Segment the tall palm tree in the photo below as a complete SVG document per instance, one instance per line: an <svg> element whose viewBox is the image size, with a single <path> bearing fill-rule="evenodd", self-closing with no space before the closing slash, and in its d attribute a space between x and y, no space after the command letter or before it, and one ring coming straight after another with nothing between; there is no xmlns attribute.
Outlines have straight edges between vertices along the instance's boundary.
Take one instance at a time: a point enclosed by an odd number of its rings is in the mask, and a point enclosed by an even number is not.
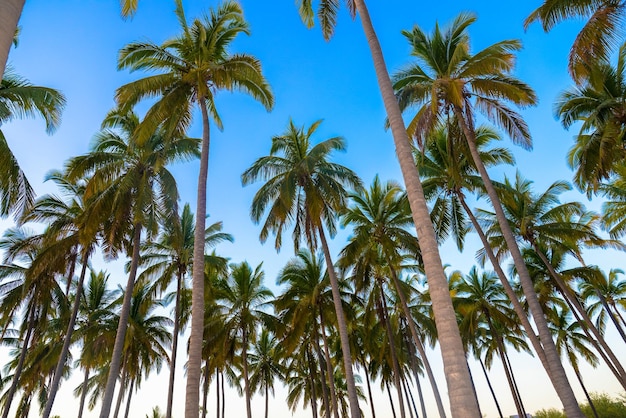
<svg viewBox="0 0 626 418"><path fill-rule="evenodd" d="M426 34L417 26L403 33L411 45L412 55L419 59L394 76L398 100L402 110L415 105L418 109L410 124L412 134L418 138L423 138L437 126L437 121L447 115L454 116L465 139L474 164L480 175L501 227L517 271L547 359L544 365L569 417L583 418L557 352L544 316L533 289L533 285L516 242L498 198L496 190L481 159L476 140L476 131L474 127L475 109L506 132L514 142L527 148L531 148L531 139L527 126L519 114L509 107L507 102L520 106L533 105L536 101L536 95L529 86L511 76L515 59L514 53L521 48L521 42L514 40L505 40L492 45L474 54L470 52L467 29L476 19L472 14L460 14L447 29L443 30L437 25L431 34Z"/></svg>
<svg viewBox="0 0 626 418"><path fill-rule="evenodd" d="M162 122L167 131L183 133L187 130L192 119L192 111L196 104L200 108L203 130L197 200L194 245L192 319L185 410L185 417L190 418L198 416L199 386L202 350L203 320L204 315L203 302L203 246L205 225L210 134L209 129L209 118L213 119L219 129L223 128L217 111L214 93L220 90L237 90L247 93L260 102L269 110L273 104L273 98L270 88L261 71L261 64L255 57L245 54L229 54L229 47L239 33L248 34L249 28L243 17L241 6L234 1L226 1L215 9L211 9L209 15L188 24L182 5L182 0L176 0L176 13L182 30L181 34L159 45L149 42L130 43L120 51L118 67L131 69L131 71L148 69L161 72L119 87L116 96L117 101L127 107L131 107L143 98L158 97L158 101L148 110L138 137L143 138Z"/></svg>
<svg viewBox="0 0 626 418"><path fill-rule="evenodd" d="M400 273L397 269L396 262L404 253L416 258L419 252L419 245L416 238L405 229L410 226L412 221L408 200L399 185L393 182L382 184L376 176L369 190L351 193L350 197L353 203L342 215L342 226L353 225L354 231L347 245L342 251L339 264L364 263L373 265L362 266L367 269L379 263L381 256L383 264L387 266L396 292L399 296L401 308L408 323L414 343L420 354L429 378L435 398L440 416L445 417L445 413L437 385L424 349L424 345L419 336L415 322L409 311L408 301L399 279Z"/></svg>
<svg viewBox="0 0 626 418"><path fill-rule="evenodd" d="M281 381L284 380L284 368L281 362L282 358L281 347L277 338L264 328L253 345L254 351L248 355L251 370L250 377L250 387L264 392L265 402L265 418L268 418L269 408L269 396L270 392L274 395L274 383L277 379Z"/></svg>
<svg viewBox="0 0 626 418"><path fill-rule="evenodd" d="M59 125L62 111L65 105L65 97L58 91L51 88L36 86L11 71L7 71L4 75L0 84L0 124L4 124L16 118L40 116L45 120L47 134L53 133ZM10 149L6 138L0 129L0 189L0 216L5 216L14 211L19 218L34 202L34 192L31 186ZM4 18L0 10L0 19Z"/></svg>
<svg viewBox="0 0 626 418"><path fill-rule="evenodd" d="M269 156L259 158L242 175L242 183L246 185L260 179L267 182L257 191L253 199L251 213L253 221L258 223L267 211L267 215L261 231L260 238L263 243L271 232L276 235L275 246L277 250L281 247L283 231L294 223L293 235L294 249L298 250L302 239L305 239L310 248L315 248L319 240L323 251L330 280L343 357L352 417L356 418L360 415L357 394L353 374L348 333L337 276L333 264L327 242L325 229L333 237L336 230L335 220L337 212L345 207L346 197L345 187L361 188L360 179L351 170L328 160L332 151L343 151L345 147L342 137L332 137L313 146L311 138L322 121L317 121L308 128L297 128L291 120L285 134L272 137L272 145Z"/></svg>
<svg viewBox="0 0 626 418"><path fill-rule="evenodd" d="M250 344L256 338L257 326L269 315L261 309L273 295L271 291L263 285L264 273L260 264L253 270L246 261L239 264L231 264L231 272L227 281L223 281L219 287L219 297L227 304L226 321L226 327L239 334L241 339L241 353L246 403L247 417L252 418L251 402L252 390L250 385L249 368L247 356Z"/></svg>
<svg viewBox="0 0 626 418"><path fill-rule="evenodd" d="M626 9L626 3L621 0L544 0L543 4L531 13L524 23L526 28L535 21L539 21L546 32L550 31L555 25L565 20L575 18L585 18L587 21L577 36L570 50L568 69L573 78L578 84L589 78L588 64L600 59L607 59L619 37Z"/></svg>
<svg viewBox="0 0 626 418"><path fill-rule="evenodd" d="M123 248L131 259L130 269L120 316L117 336L100 418L108 418L114 390L121 363L125 335L133 290L140 258L140 242L143 231L150 237L157 234L159 218L176 215L178 194L176 182L166 166L171 162L198 157L198 140L185 137L171 137L159 126L146 141L139 143L135 134L140 121L133 112L124 113L119 110L113 110L104 121L103 130L96 136L91 152L71 159L67 164L68 180L90 176L86 187L85 198L89 203L88 216L103 216L97 220L104 224L104 250L114 257Z"/></svg>
<svg viewBox="0 0 626 418"><path fill-rule="evenodd" d="M618 331L626 343L626 322L618 307L626 311L626 280L620 279L620 275L624 275L624 271L620 269L610 269L608 275L596 268L590 269L591 277L585 277L579 283L579 290L582 298L587 301L587 307L591 315L597 315L596 321L598 328L602 328L602 324L606 322L606 315L610 318L618 330Z"/></svg>
<svg viewBox="0 0 626 418"><path fill-rule="evenodd" d="M477 401L471 387L471 380L467 366L461 338L459 334L454 311L450 297L435 234L422 188L419 173L415 167L411 146L406 130L399 105L395 95L378 38L374 29L365 0L346 0L345 3L351 16L355 18L358 13L371 54L378 84L391 130L396 153L400 166L416 230L420 243L427 278L432 294L445 372L452 412L453 416L479 417L480 413ZM330 39L333 35L338 10L340 5L338 1L319 1L317 15L320 21L325 39ZM298 0L300 16L308 27L313 26L315 15L313 8L314 2L309 0Z"/></svg>
<svg viewBox="0 0 626 418"><path fill-rule="evenodd" d="M195 222L189 204L185 204L182 214L175 219L166 220L162 233L157 241L145 243L142 253L142 263L148 266L140 276L154 278L154 287L157 292L161 293L167 289L171 282L175 279L176 286L175 297L173 338L170 369L166 418L172 418L172 408L178 337L184 328L185 323L181 324L182 314L181 298L185 287L185 280L187 273L192 267L193 263L194 227ZM222 241L233 241L233 237L229 234L221 232L222 222L211 224L205 231L205 249L213 246Z"/></svg>

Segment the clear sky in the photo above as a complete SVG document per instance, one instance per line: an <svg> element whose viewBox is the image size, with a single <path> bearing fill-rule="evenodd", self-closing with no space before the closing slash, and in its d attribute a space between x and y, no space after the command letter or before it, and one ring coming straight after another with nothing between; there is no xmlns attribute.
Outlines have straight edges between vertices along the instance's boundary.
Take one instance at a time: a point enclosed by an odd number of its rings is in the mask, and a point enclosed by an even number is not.
<svg viewBox="0 0 626 418"><path fill-rule="evenodd" d="M249 205L258 185L241 188L240 175L253 161L269 152L271 136L283 132L290 117L300 126L324 118L316 139L339 135L346 137L348 151L335 159L358 173L367 186L378 173L382 179L401 179L390 134L383 129L385 115L366 42L358 22L353 22L342 7L334 40L325 43L318 28L307 30L300 20L293 0L240 0L253 34L239 37L233 45L233 52L249 52L260 59L275 96L275 109L270 113L244 94L220 93L215 102L225 125L222 133L212 128L208 194L209 222L224 221L224 230L234 235L236 243L222 245L217 251L237 262L247 260L254 266L263 261L268 286L277 291L275 275L293 253L287 242L278 256L271 241L262 246L258 240L259 227L250 222ZM19 47L10 52L9 61L15 71L35 84L56 88L65 94L68 102L60 129L51 137L46 137L43 121L16 121L2 127L10 145L39 195L55 191L53 185L42 183L46 171L61 168L67 158L86 152L106 112L114 106L113 95L116 88L145 74L116 71L118 49L130 42L148 39L158 44L179 32L172 0L140 1L136 18L122 21L117 0L27 0L20 24L22 28ZM541 190L556 180L572 178L564 160L575 132L565 132L552 116L552 104L557 93L571 84L566 69L568 50L580 23L564 23L546 35L536 23L525 33L521 22L541 1L497 2L492 0L423 2L412 0L369 0L369 8L391 73L409 61L409 46L400 32L417 24L429 31L437 21L444 25L462 11L474 11L479 20L469 28L474 52L502 39L519 38L524 43L515 75L535 88L540 100L538 107L521 111L533 133L534 151L527 152L512 146L521 172ZM520 374L522 396L529 411L559 404L538 362L527 355L515 356L513 369ZM167 378L151 379L133 402L132 416L145 416L153 405L165 406ZM194 208L198 163L187 163L172 167L179 182L182 203L190 202ZM443 246L441 258L455 269L470 270L478 244L472 242L462 256L450 245ZM68 390L78 384L77 379L64 384L53 411L65 417L73 415L78 402ZM587 381L593 390L615 393L618 385L605 372L589 372ZM478 367L472 366L484 414L495 417L495 411ZM589 254L588 264L601 264L604 268L619 267L624 255L611 252ZM501 382L497 388L506 414L515 412L500 369L496 364L491 374ZM188 19L198 16L217 1L184 0ZM282 390L270 404L274 417L289 417ZM185 386L180 372L176 391L175 416L181 417ZM126 283L120 263L108 268L115 282ZM350 232L340 231L332 246L337 253ZM201 128L198 117L188 135L201 137ZM377 407L388 412L387 399L381 395ZM262 398L257 395L254 414L261 414ZM243 407L234 394L228 409ZM583 200L580 194L571 191L563 198ZM435 410L429 390L425 390L431 411ZM1 222L2 230L12 224L9 219ZM299 411L296 416L309 417L310 411ZM440 363L438 352L433 352L433 362ZM588 206L597 210L600 204L593 202ZM492 175L501 180L500 171Z"/></svg>

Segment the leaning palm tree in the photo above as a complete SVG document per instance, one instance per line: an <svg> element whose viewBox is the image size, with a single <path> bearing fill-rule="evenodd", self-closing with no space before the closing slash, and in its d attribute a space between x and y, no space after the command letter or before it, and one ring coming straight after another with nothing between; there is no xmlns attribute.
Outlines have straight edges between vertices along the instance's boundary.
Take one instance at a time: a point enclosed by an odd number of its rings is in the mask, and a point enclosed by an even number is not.
<svg viewBox="0 0 626 418"><path fill-rule="evenodd" d="M126 250L131 262L109 374L107 386L102 406L101 417L108 418L114 390L120 367L129 312L139 262L141 235L145 232L148 237L157 235L159 219L175 216L177 209L178 190L175 180L166 166L171 162L198 157L198 140L185 137L169 137L161 126L152 133L146 141L139 143L135 134L140 121L134 113L115 110L110 113L103 123L103 130L97 135L91 152L71 159L67 164L67 175L70 180L89 176L84 198L89 203L88 216L98 216L97 221L102 223L104 231L103 238L105 251L114 257L122 249Z"/></svg>
<svg viewBox="0 0 626 418"><path fill-rule="evenodd" d="M622 310L626 309L626 280L619 277L625 273L620 269L611 269L607 275L598 268L586 268L590 275L583 277L578 286L581 297L587 301L587 307L591 315L597 315L596 323L599 329L604 328L603 324L607 321L607 315L612 321L625 342L626 342L626 322L623 315L620 312L620 305Z"/></svg>
<svg viewBox="0 0 626 418"><path fill-rule="evenodd" d="M417 112L409 124L409 131L420 141L434 129L440 120L447 116L454 116L467 144L473 162L480 175L501 227L520 279L529 308L540 335L541 347L535 347L536 352L545 351L546 360L542 362L569 416L583 417L557 352L544 316L533 289L533 284L501 205L495 188L480 157L474 127L475 109L504 130L515 143L527 148L532 145L528 127L518 113L509 107L508 102L522 107L535 104L536 96L530 87L511 76L515 59L514 53L522 47L518 40L505 40L492 45L474 54L470 52L468 28L476 19L472 14L461 14L444 31L437 25L432 33L428 34L416 25L411 31L403 31L412 48L411 54L419 60L410 64L394 76L394 85L401 108L417 107Z"/></svg>
<svg viewBox="0 0 626 418"><path fill-rule="evenodd" d="M65 97L59 92L51 88L32 85L29 81L8 70L4 75L0 84L0 126L16 118L40 116L45 120L47 133L52 134L59 125L62 111L65 105ZM0 129L0 216L6 216L13 211L19 216L34 203L34 192L31 186L8 145L7 140ZM0 11L0 20L4 17Z"/></svg>
<svg viewBox="0 0 626 418"><path fill-rule="evenodd" d="M251 213L253 221L258 223L267 212L260 236L261 242L265 241L270 233L275 233L275 246L277 250L282 246L282 233L294 222L293 237L294 248L297 252L303 238L310 248L314 248L320 243L324 254L332 290L333 299L340 338L352 416L356 417L360 415L356 387L354 381L348 333L337 276L334 269L325 230L333 237L336 231L335 221L337 212L346 206L346 187L361 188L361 181L351 170L328 160L332 151L341 151L345 149L344 140L340 137L332 137L313 146L311 138L322 121L316 121L308 129L296 127L291 120L285 133L272 138L272 145L269 156L259 158L241 175L244 186L258 180L266 181L253 198Z"/></svg>
<svg viewBox="0 0 626 418"><path fill-rule="evenodd" d="M160 73L126 84L118 89L116 96L118 102L128 109L143 98L158 97L157 101L148 111L139 132L140 139L144 139L158 125L163 123L167 131L182 134L187 130L192 119L192 111L197 104L200 109L203 130L196 213L194 244L192 319L185 410L185 417L198 417L200 371L202 354L203 310L203 232L205 228L209 150L209 118L221 129L222 125L215 103L215 92L221 90L238 90L249 94L269 109L273 106L273 98L268 84L262 74L260 62L254 57L246 54L229 54L229 47L239 33L248 34L249 28L243 17L241 6L233 1L225 1L216 9L211 9L209 16L188 23L182 5L182 0L176 0L176 13L182 30L181 34L159 45L149 42L130 43L120 51L119 68L128 68L132 70L155 70Z"/></svg>
<svg viewBox="0 0 626 418"><path fill-rule="evenodd" d="M449 294L435 233L431 222L418 171L416 170L411 147L402 116L392 85L379 41L371 21L365 0L346 0L345 3L352 18L358 13L372 57L377 80L392 133L395 148L404 181L413 219L422 250L422 256L432 294L440 344L451 406L452 414L465 417L479 417L480 413L476 398L471 388L471 380L465 359L462 341L458 331L455 314ZM318 16L325 39L330 39L334 32L340 1L319 1ZM315 16L313 8L314 1L309 0L298 0L300 14L307 27L313 27ZM358 411L352 410L353 418L358 417ZM351 399L356 400L354 392Z"/></svg>
<svg viewBox="0 0 626 418"><path fill-rule="evenodd" d="M539 21L546 32L550 31L555 25L565 20L575 18L585 18L587 21L577 36L570 50L568 69L575 81L580 83L589 77L588 64L598 60L607 59L620 36L626 10L626 3L621 0L544 0L543 4L531 13L524 23L526 28L535 21Z"/></svg>

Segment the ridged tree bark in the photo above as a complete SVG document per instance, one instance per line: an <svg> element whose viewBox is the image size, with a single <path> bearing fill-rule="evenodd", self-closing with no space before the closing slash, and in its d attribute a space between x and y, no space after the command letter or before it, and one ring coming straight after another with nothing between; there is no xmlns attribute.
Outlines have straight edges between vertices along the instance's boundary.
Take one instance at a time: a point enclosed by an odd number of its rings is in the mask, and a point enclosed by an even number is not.
<svg viewBox="0 0 626 418"><path fill-rule="evenodd" d="M436 322L450 401L452 416L456 418L480 418L480 413L478 404L471 387L471 382L455 314L449 293L447 280L443 270L437 242L417 169L415 165L409 140L398 103L395 96L378 39L374 29L364 0L354 0L373 59L378 83L388 118L410 205L419 240Z"/></svg>
<svg viewBox="0 0 626 418"><path fill-rule="evenodd" d="M557 393L563 405L566 415L570 418L584 418L568 380L541 307L531 278L514 236L506 218L496 191L483 163L476 145L474 132L469 126L461 109L455 106L453 110L461 129L465 135L473 161L480 174L489 198L496 214L497 220L515 265L531 314L536 325L539 336L549 367L548 374Z"/></svg>
<svg viewBox="0 0 626 418"><path fill-rule="evenodd" d="M198 101L202 114L203 134L197 192L197 200L195 224L192 276L192 313L188 360L186 388L185 418L197 418L199 413L199 400L204 322L204 238L206 211L207 187L210 137L208 112L203 98L199 96Z"/></svg>
<svg viewBox="0 0 626 418"><path fill-rule="evenodd" d="M17 27L25 2L25 0L2 0L0 3L0 80L2 80L6 66L10 49L12 44Z"/></svg>

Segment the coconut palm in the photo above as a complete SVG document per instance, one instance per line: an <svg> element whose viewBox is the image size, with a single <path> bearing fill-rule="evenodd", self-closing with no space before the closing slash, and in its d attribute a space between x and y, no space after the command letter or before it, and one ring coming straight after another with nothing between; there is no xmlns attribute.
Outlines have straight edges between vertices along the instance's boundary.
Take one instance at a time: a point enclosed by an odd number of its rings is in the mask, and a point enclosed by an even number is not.
<svg viewBox="0 0 626 418"><path fill-rule="evenodd" d="M269 86L262 74L260 62L252 56L245 54L229 54L229 46L239 33L248 34L249 28L243 17L240 5L232 1L225 1L216 9L211 9L209 16L188 23L180 0L176 0L176 13L183 33L159 45L148 42L131 43L120 51L118 67L134 70L144 69L155 70L161 73L129 83L119 88L116 95L117 101L128 108L144 98L159 97L148 111L138 135L143 139L158 125L163 123L167 131L182 134L187 130L192 119L192 111L196 104L200 107L203 130L197 201L194 243L193 288L191 339L189 354L185 416L189 418L198 416L199 393L203 326L203 232L205 228L208 166L210 137L209 132L209 118L213 119L219 129L223 128L217 111L214 93L220 90L238 90L249 94L269 109L273 106L273 98Z"/></svg>
<svg viewBox="0 0 626 418"><path fill-rule="evenodd" d="M244 186L260 179L266 181L253 198L251 213L253 221L258 223L267 211L267 216L263 225L260 236L261 242L265 241L270 233L275 233L275 246L278 251L282 244L282 233L294 222L293 237L294 249L298 251L301 240L305 239L310 248L316 248L319 239L324 255L331 286L344 363L352 416L359 416L358 398L354 381L348 334L338 281L326 239L325 228L331 237L336 233L335 221L337 212L345 207L346 197L345 187L361 188L360 179L350 170L338 164L328 161L330 154L334 151L343 151L345 147L343 139L339 137L330 138L315 145L311 141L311 137L320 125L321 121L314 122L308 129L296 127L291 119L285 134L272 137L272 145L269 156L259 158L241 175Z"/></svg>
<svg viewBox="0 0 626 418"><path fill-rule="evenodd" d="M282 358L281 347L277 338L264 328L253 345L253 351L248 356L251 371L250 376L250 385L254 390L263 391L265 399L265 418L268 418L269 408L269 397L270 391L274 396L274 383L277 379L281 381L284 380L284 368L281 362Z"/></svg>
<svg viewBox="0 0 626 418"><path fill-rule="evenodd" d="M91 176L86 186L84 199L89 202L88 216L103 216L97 220L103 223L104 250L114 257L121 250L125 250L131 259L130 269L120 316L117 336L100 418L108 418L114 390L120 367L124 341L133 290L139 262L141 236L144 231L150 237L157 234L159 219L175 216L177 209L178 192L175 180L167 168L168 163L198 157L198 140L185 137L169 137L163 128L157 128L146 141L139 143L135 134L140 121L133 112L123 113L119 110L114 110L104 119L102 131L96 135L91 152L71 159L67 164L67 175L69 180Z"/></svg>
<svg viewBox="0 0 626 418"><path fill-rule="evenodd" d="M394 141L394 145L404 181L413 219L422 250L422 256L433 298L433 306L437 323L449 396L451 403L452 414L465 417L479 417L480 413L477 401L471 387L471 380L449 293L436 238L423 192L419 174L415 167L412 151L398 102L395 96L380 44L370 18L365 0L346 0L345 4L352 18L356 17L357 11L370 50L379 87ZM324 37L328 40L332 37L337 19L337 13L340 5L339 1L319 1L317 13ZM310 0L298 0L299 12L306 25L310 27L314 24L314 2ZM351 406L356 406L356 395L351 390ZM357 411L352 407L352 417L356 418Z"/></svg>
<svg viewBox="0 0 626 418"><path fill-rule="evenodd" d="M11 71L7 71L4 75L0 84L0 125L5 124L16 118L42 116L46 124L46 130L48 134L53 133L59 125L62 111L65 105L65 98L61 93L54 89L34 85ZM19 218L33 203L34 199L34 192L31 186L10 149L6 138L0 130L0 191L0 216L5 216L14 211ZM0 19L5 18L1 14Z"/></svg>
<svg viewBox="0 0 626 418"><path fill-rule="evenodd" d="M600 188L602 194L606 199L602 206L602 227L607 230L612 238L616 239L622 237L626 232L626 165L620 163L615 168L615 174L610 181L601 185Z"/></svg>
<svg viewBox="0 0 626 418"><path fill-rule="evenodd" d="M412 48L411 54L419 60L411 64L394 76L394 85L401 108L418 107L409 125L409 132L420 140L435 129L439 121L446 116L454 116L465 139L474 164L479 173L496 214L521 281L531 314L536 325L546 359L543 363L568 415L583 418L557 352L544 316L533 290L533 286L514 236L508 225L495 188L481 160L476 141L476 131L474 127L475 109L504 130L514 142L527 148L531 148L531 140L527 125L516 111L509 107L508 102L521 107L536 103L536 95L529 86L511 76L515 59L514 53L521 48L521 42L514 40L501 41L473 54L470 50L467 29L476 19L472 14L460 14L444 31L437 25L430 35L417 26L410 31L403 31Z"/></svg>
<svg viewBox="0 0 626 418"><path fill-rule="evenodd" d="M626 107L623 99L626 94L626 43L619 48L616 65L612 65L608 60L597 58L589 63L591 76L579 85L570 88L561 93L557 99L554 112L566 129L577 123L582 122L573 146L568 153L568 163L575 170L574 181L577 186L588 193L598 191L600 182L611 177L624 159L624 136L626 125Z"/></svg>
<svg viewBox="0 0 626 418"><path fill-rule="evenodd" d="M565 20L575 18L583 18L587 20L585 24L576 37L570 51L568 68L571 75L578 84L589 78L588 64L598 60L607 60L618 38L626 9L626 4L621 0L544 0L543 4L531 13L524 23L526 28L535 21L539 21L546 33L559 23Z"/></svg>
<svg viewBox="0 0 626 418"><path fill-rule="evenodd" d="M173 337L170 369L166 418L172 418L172 408L178 337L185 327L186 321L181 322L182 316L181 302L182 292L186 287L184 282L188 271L193 267L194 219L189 204L185 204L181 216L174 219L166 220L162 233L157 241L146 243L142 251L142 263L148 266L139 277L154 278L155 291L163 293L173 280L176 282ZM211 224L205 231L205 249L213 246L222 241L233 241L233 236L221 232L222 222Z"/></svg>

